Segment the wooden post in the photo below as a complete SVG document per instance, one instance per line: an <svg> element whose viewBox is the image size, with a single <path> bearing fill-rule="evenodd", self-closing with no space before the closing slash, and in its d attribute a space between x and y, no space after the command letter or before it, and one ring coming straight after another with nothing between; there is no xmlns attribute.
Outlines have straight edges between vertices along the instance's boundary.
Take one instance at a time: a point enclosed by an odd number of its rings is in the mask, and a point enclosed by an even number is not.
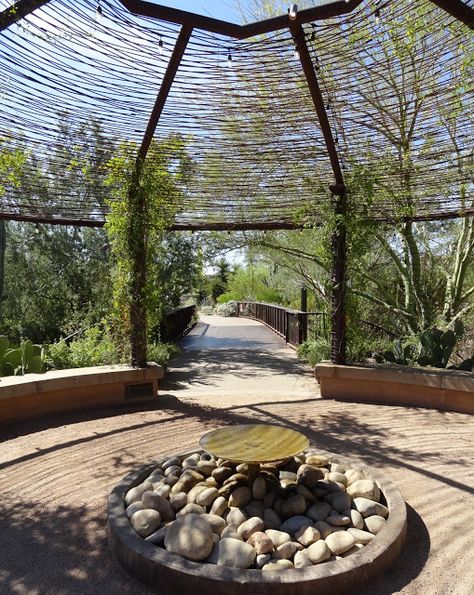
<svg viewBox="0 0 474 595"><path fill-rule="evenodd" d="M128 193L129 209L131 215L128 221L128 249L132 259L131 266L130 324L131 366L142 368L147 366L147 318L145 289L147 277L147 271L146 202L144 194L140 188L140 179L143 163L138 163L132 177Z"/></svg>
<svg viewBox="0 0 474 595"><path fill-rule="evenodd" d="M332 255L333 259L332 272L332 321L331 344L331 362L335 364L346 364L346 336L345 313L345 297L346 289L345 285L346 267L346 225L344 218L346 211L346 196L345 191L341 191L336 197L335 202L335 211L336 221L332 236ZM338 189L333 187L332 191Z"/></svg>
<svg viewBox="0 0 474 595"><path fill-rule="evenodd" d="M303 285L301 288L300 310L303 312L307 312L308 311L307 304L307 290L306 286Z"/></svg>
<svg viewBox="0 0 474 595"><path fill-rule="evenodd" d="M128 223L129 227L128 231L129 253L132 257L131 278L130 328L131 360L131 365L135 367L147 367L147 324L146 297L145 293L147 277L147 233L146 198L140 184L140 180L146 156L150 146L163 109L192 32L192 28L184 25L179 34L146 128L138 153L128 192L129 212L132 214Z"/></svg>

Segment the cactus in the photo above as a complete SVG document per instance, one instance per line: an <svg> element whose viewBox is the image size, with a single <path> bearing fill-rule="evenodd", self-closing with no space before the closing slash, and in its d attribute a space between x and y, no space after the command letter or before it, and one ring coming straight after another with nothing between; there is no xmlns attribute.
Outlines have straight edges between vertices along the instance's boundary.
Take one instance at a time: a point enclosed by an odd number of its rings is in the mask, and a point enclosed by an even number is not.
<svg viewBox="0 0 474 595"><path fill-rule="evenodd" d="M453 330L448 330L444 332L439 329L433 328L424 331L420 336L421 351L417 361L421 366L431 366L445 369L451 356L456 343L459 338Z"/></svg>
<svg viewBox="0 0 474 595"><path fill-rule="evenodd" d="M375 360L379 363L387 362L390 363L395 363L401 365L409 365L410 361L413 356L413 346L410 344L404 346L400 340L395 340L392 347L392 350L387 350L383 352L376 352L374 355Z"/></svg>
<svg viewBox="0 0 474 595"><path fill-rule="evenodd" d="M435 328L425 330L418 338L419 344L416 350L412 343L408 342L404 344L399 340L393 342L392 350L374 353L374 358L378 363L387 362L403 365L408 365L416 363L422 366L430 366L440 368L446 368L450 359L457 341L464 335L464 326L460 320L456 320L452 328L445 331ZM468 358L462 362L459 366L450 366L450 369L457 369L470 371L474 369L474 358Z"/></svg>
<svg viewBox="0 0 474 595"><path fill-rule="evenodd" d="M4 336L0 336L0 376L21 375L32 373L42 373L44 370L44 349L39 345L33 344L30 340L22 341L19 347L15 348L11 347L9 343L8 338Z"/></svg>

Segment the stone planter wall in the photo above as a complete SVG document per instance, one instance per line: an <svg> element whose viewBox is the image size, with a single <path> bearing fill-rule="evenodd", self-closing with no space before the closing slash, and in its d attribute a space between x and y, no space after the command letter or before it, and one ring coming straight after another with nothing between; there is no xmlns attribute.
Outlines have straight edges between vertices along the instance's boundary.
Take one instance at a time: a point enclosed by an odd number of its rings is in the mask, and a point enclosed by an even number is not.
<svg viewBox="0 0 474 595"><path fill-rule="evenodd" d="M315 375L320 384L321 397L345 400L422 407L474 414L474 373L453 370L438 370L430 368L414 368L398 366L341 366L323 362L315 367Z"/></svg>
<svg viewBox="0 0 474 595"><path fill-rule="evenodd" d="M44 374L30 374L22 376L0 378L0 424L61 412L87 409L116 404L154 399L158 391L158 380L163 378L163 367L156 365L143 369L137 369L124 365L116 365L51 371Z"/></svg>

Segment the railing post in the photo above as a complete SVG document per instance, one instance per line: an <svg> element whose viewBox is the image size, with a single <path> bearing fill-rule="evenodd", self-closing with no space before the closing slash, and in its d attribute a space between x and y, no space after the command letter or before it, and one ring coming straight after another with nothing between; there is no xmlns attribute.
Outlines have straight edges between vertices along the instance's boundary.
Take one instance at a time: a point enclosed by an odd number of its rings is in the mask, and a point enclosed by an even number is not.
<svg viewBox="0 0 474 595"><path fill-rule="evenodd" d="M307 335L308 317L306 313L302 312L298 314L298 320L299 334L298 341L299 345L300 345L307 340Z"/></svg>

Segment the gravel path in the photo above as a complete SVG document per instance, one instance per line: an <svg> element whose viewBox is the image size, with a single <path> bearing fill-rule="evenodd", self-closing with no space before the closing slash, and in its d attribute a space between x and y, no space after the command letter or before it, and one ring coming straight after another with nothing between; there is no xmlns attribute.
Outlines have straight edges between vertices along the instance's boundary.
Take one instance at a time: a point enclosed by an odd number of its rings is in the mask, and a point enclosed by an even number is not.
<svg viewBox="0 0 474 595"><path fill-rule="evenodd" d="M366 595L402 594L417 595L472 595L474 588L474 533L472 529L474 482L474 419L467 415L429 410L333 402L319 399L309 373L300 366L288 350L286 363L282 356L283 345L272 342L269 334L264 352L254 349L253 357L233 350L234 360L223 352L228 378L244 378L248 391L225 393L224 369L214 360L213 380L206 382L201 358L196 364L196 353L190 349L168 374L167 383L157 404L104 410L97 413L69 414L0 430L0 595L23 594L34 595L101 594L143 595L151 592L121 570L109 556L105 532L106 497L114 484L131 470L162 454L195 447L202 433L222 425L260 421L286 425L302 431L325 450L383 469L399 488L408 505L409 531L405 550L395 567L362 592ZM202 382L193 391L192 370L195 365ZM285 398L284 390L271 391L273 383L281 387L285 381L292 389ZM268 391L254 369L271 378ZM264 358L274 363L273 372L263 371ZM192 337L193 349L200 348Z"/></svg>

